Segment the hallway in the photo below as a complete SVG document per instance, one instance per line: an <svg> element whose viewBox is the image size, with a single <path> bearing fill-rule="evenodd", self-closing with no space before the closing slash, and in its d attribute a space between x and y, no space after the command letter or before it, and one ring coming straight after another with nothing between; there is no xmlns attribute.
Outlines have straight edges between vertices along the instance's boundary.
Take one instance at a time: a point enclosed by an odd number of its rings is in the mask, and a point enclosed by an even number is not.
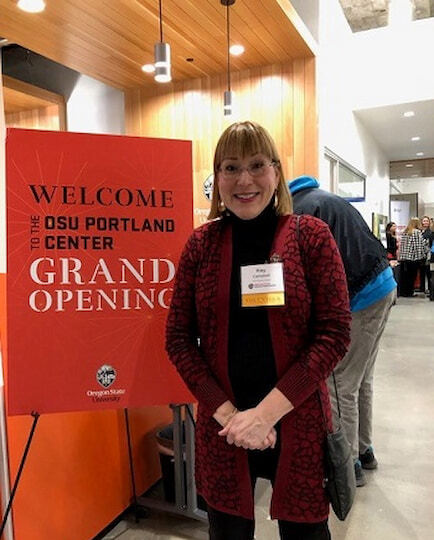
<svg viewBox="0 0 434 540"><path fill-rule="evenodd" d="M421 295L415 298L399 298L392 311L382 342L376 368L375 383L375 453L380 464L377 472L366 471L367 485L358 489L353 509L345 522L340 522L331 514L330 525L333 540L430 540L433 536L434 514L434 304ZM208 538L206 526L183 519L153 512L150 517L137 525L134 520L121 522L104 539L135 540L174 540L187 539L204 540ZM277 540L277 528L275 523L267 519L270 493L267 482L263 481L257 485L256 497L258 502L256 540Z"/></svg>
<svg viewBox="0 0 434 540"><path fill-rule="evenodd" d="M379 461L379 469L373 472L366 471L368 482L366 486L357 490L357 499L348 520L343 524L332 518L333 540L428 540L433 537L434 511L434 366L434 303L420 296L416 298L399 298L393 309L381 343L380 353L377 361L375 379L375 452Z"/></svg>

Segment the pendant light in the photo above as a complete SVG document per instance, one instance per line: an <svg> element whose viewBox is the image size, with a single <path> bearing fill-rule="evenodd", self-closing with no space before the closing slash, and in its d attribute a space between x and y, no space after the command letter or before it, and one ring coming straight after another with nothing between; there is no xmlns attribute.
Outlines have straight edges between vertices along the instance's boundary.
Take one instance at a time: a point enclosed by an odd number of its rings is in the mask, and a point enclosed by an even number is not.
<svg viewBox="0 0 434 540"><path fill-rule="evenodd" d="M235 0L221 0L222 5L226 6L226 11L227 13L226 17L227 27L227 89L224 93L224 115L227 116L232 114L233 100L234 95L231 89L231 83L230 60L230 11L229 7L235 3Z"/></svg>
<svg viewBox="0 0 434 540"><path fill-rule="evenodd" d="M157 82L164 83L171 81L171 68L170 45L163 41L162 7L162 0L159 0L159 13L160 35L160 41L154 44L155 73L154 78Z"/></svg>

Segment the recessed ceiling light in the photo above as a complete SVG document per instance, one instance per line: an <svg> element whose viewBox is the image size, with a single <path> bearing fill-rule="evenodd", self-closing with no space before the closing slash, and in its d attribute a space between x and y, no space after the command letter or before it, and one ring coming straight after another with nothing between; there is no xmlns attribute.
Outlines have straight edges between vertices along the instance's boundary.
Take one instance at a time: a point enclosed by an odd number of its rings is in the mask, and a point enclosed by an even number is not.
<svg viewBox="0 0 434 540"><path fill-rule="evenodd" d="M424 154L424 152L417 152L416 155L419 156L423 156Z"/></svg>
<svg viewBox="0 0 434 540"><path fill-rule="evenodd" d="M414 166L412 165L414 164L409 163L408 162L405 166L409 168Z"/></svg>
<svg viewBox="0 0 434 540"><path fill-rule="evenodd" d="M406 117L413 117L415 115L414 111L407 111L403 113L403 116Z"/></svg>
<svg viewBox="0 0 434 540"><path fill-rule="evenodd" d="M420 136L415 136L411 138L411 141L418 141L420 140Z"/></svg>
<svg viewBox="0 0 434 540"><path fill-rule="evenodd" d="M42 12L45 8L45 1L43 0L18 0L17 6L22 10L31 13L35 13Z"/></svg>
<svg viewBox="0 0 434 540"><path fill-rule="evenodd" d="M231 46L229 50L231 55L238 56L244 53L245 49L244 46L237 44L235 44Z"/></svg>
<svg viewBox="0 0 434 540"><path fill-rule="evenodd" d="M146 64L141 67L141 69L146 73L153 73L155 70L155 66L152 64Z"/></svg>

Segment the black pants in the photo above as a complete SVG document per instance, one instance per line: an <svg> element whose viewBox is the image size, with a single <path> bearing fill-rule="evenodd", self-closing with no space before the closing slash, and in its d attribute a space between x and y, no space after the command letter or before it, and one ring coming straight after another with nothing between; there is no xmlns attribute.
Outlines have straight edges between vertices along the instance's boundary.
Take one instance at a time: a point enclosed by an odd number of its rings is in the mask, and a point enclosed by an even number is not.
<svg viewBox="0 0 434 540"><path fill-rule="evenodd" d="M255 524L254 520L249 519L225 513L208 506L208 511L210 540L253 540L254 536ZM278 520L280 536L281 540L331 540L327 520L319 523L299 523ZM273 485L279 452L278 448L274 450L256 451L249 451L249 465L253 491L258 477L268 478Z"/></svg>
<svg viewBox="0 0 434 540"><path fill-rule="evenodd" d="M253 540L254 536L255 522L245 518L224 513L208 507L210 540ZM326 521L318 523L299 523L283 521L279 521L279 531L281 540L331 540L329 529Z"/></svg>
<svg viewBox="0 0 434 540"><path fill-rule="evenodd" d="M420 291L423 292L430 288L430 266L424 261L423 260L419 269L420 283Z"/></svg>
<svg viewBox="0 0 434 540"><path fill-rule="evenodd" d="M400 282L400 296L412 296L414 292L414 285L418 269L420 268L420 261L401 261Z"/></svg>
<svg viewBox="0 0 434 540"><path fill-rule="evenodd" d="M430 297L429 295L430 301L434 301L434 270L432 271L430 271L430 279L429 283Z"/></svg>

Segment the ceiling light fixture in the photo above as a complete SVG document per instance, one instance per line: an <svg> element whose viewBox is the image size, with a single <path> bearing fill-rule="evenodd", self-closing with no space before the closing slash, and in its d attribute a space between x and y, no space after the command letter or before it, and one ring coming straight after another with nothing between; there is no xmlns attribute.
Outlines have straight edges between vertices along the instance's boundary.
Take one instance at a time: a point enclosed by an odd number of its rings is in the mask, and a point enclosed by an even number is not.
<svg viewBox="0 0 434 540"><path fill-rule="evenodd" d="M155 72L155 66L152 64L146 64L141 67L141 69L146 73L151 73Z"/></svg>
<svg viewBox="0 0 434 540"><path fill-rule="evenodd" d="M226 6L227 36L227 89L224 93L224 115L227 116L232 114L233 100L233 93L231 90L231 83L230 60L230 11L229 7L235 3L235 0L221 0L222 5Z"/></svg>
<svg viewBox="0 0 434 540"><path fill-rule="evenodd" d="M413 167L413 164L408 163L405 165L408 169L409 168Z"/></svg>
<svg viewBox="0 0 434 540"><path fill-rule="evenodd" d="M411 141L418 141L420 140L420 136L415 136L411 138Z"/></svg>
<svg viewBox="0 0 434 540"><path fill-rule="evenodd" d="M417 151L416 156L423 156L424 154L424 152L418 152Z"/></svg>
<svg viewBox="0 0 434 540"><path fill-rule="evenodd" d="M44 0L18 0L17 4L18 8L24 11L31 13L37 13L41 12L45 9L46 5Z"/></svg>
<svg viewBox="0 0 434 540"><path fill-rule="evenodd" d="M160 41L154 44L155 72L154 79L158 82L163 83L171 82L171 62L170 45L163 41L162 7L162 0L159 0L159 14L160 36Z"/></svg>
<svg viewBox="0 0 434 540"><path fill-rule="evenodd" d="M231 45L229 50L231 55L236 56L238 56L244 53L245 49L243 45L237 44Z"/></svg>
<svg viewBox="0 0 434 540"><path fill-rule="evenodd" d="M403 113L403 116L406 117L413 117L415 115L414 111L407 111Z"/></svg>

